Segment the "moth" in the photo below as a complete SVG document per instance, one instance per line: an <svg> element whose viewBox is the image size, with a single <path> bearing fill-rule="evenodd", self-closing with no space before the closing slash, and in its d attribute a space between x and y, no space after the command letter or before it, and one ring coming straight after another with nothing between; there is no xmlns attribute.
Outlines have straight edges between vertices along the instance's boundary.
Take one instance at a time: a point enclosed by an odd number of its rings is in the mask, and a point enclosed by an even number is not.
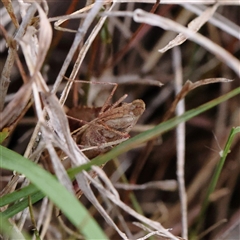
<svg viewBox="0 0 240 240"><path fill-rule="evenodd" d="M67 114L69 117L70 127L73 132L73 137L86 156L90 159L96 156L109 150L114 146L126 140L130 137L129 133L145 110L145 103L139 99L134 101L130 103L123 103L121 102L124 97L112 105L106 105L101 108L91 108L76 107L70 110ZM75 129L71 126L77 126L77 124L79 128ZM79 111L81 111L81 116L79 121Z"/></svg>

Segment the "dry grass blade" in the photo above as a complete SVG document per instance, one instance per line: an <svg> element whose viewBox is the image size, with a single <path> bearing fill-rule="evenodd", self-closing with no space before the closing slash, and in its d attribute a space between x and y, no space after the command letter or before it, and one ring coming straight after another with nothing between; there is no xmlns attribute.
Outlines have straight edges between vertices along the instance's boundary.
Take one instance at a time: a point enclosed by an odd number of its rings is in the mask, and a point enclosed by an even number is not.
<svg viewBox="0 0 240 240"><path fill-rule="evenodd" d="M52 37L52 30L49 22L44 12L38 4L36 4L36 8L38 9L40 22L39 37L38 39L37 36L37 32L36 28L32 26L28 26L28 27L25 34L23 38L20 42L31 76L33 78L37 77L37 84L39 84L39 88L44 91L48 91L42 80L39 80L40 76L38 72L41 68L46 56L48 49L49 49Z"/></svg>
<svg viewBox="0 0 240 240"><path fill-rule="evenodd" d="M182 234L183 238L187 239L188 235L188 230L187 207L187 198L185 182L185 154L186 148L185 143L186 141L185 137L186 133L186 129L185 122L183 122L178 125L176 129L176 138L177 166L177 176L179 193L181 208L181 214ZM181 88L183 84L183 78L182 61L181 63L182 55L179 47L175 47L173 50L173 67L175 74L175 79L174 83L175 87L175 94L178 94L181 90ZM185 99L182 99L178 104L176 107L176 115L179 116L185 113Z"/></svg>
<svg viewBox="0 0 240 240"><path fill-rule="evenodd" d="M80 52L79 53L69 78L71 79L75 79L78 72L83 61L83 60L87 53L93 41L94 40L101 29L103 25L106 20L106 17L102 17L98 22L92 31L88 39L84 44ZM84 22L82 27L79 28L79 30L83 31L84 35L82 37L80 34L79 39L75 38L76 42L74 45L74 42L72 48L76 49L78 45L82 40L87 30L94 18L96 16L100 9L103 3L102 1L99 1L97 5L96 3L90 11ZM61 98L60 101L63 105L68 95L73 83L71 80L66 86L64 90ZM109 11L113 10L114 4L110 7ZM60 71L59 75L59 77L61 73ZM56 82L57 84L57 79Z"/></svg>
<svg viewBox="0 0 240 240"><path fill-rule="evenodd" d="M200 80L194 83L188 80L184 85L181 90L177 95L169 110L166 113L163 119L165 120L169 119L169 118L175 110L177 105L181 99L183 99L189 92L198 87L208 84L216 83L220 82L224 82L227 83L232 81L232 80L224 78L209 78L211 79L206 79Z"/></svg>
<svg viewBox="0 0 240 240"><path fill-rule="evenodd" d="M166 30L171 30L177 32L182 33L187 36L188 36L188 38L204 47L227 65L234 70L237 75L240 76L239 70L240 64L239 60L232 55L223 48L211 41L207 38L202 35L191 30L169 19L153 14L148 13L140 9L138 9L134 11L134 15L133 17L136 22L144 22L151 25L160 27Z"/></svg>
<svg viewBox="0 0 240 240"><path fill-rule="evenodd" d="M7 59L6 58L5 64L2 71L1 75L0 94L0 111L2 111L4 106L5 97L7 93L10 82L10 77L12 70L15 58L15 53L16 49L14 49L11 45L10 47ZM28 23L33 16L36 10L35 6L31 6L28 12L24 18L15 36L14 40L15 40L18 42L23 36L25 32L28 25Z"/></svg>
<svg viewBox="0 0 240 240"><path fill-rule="evenodd" d="M76 178L77 181L80 188L83 192L87 198L88 198L105 220L108 224L114 228L123 239L128 239L126 235L121 231L109 215L101 205L90 187L88 181L93 182L94 179L87 173L85 172L82 173L77 175ZM99 169L99 171L97 172L99 172L103 171L99 168L95 168L94 170Z"/></svg>
<svg viewBox="0 0 240 240"><path fill-rule="evenodd" d="M61 107L58 101L53 95L47 96L43 93L41 95L43 103L47 111L50 118L49 124L50 128L45 124L43 111L39 107L40 103L40 99L38 98L36 88L34 84L33 86L35 99L37 108L36 108L38 115L39 120L42 124L41 130L42 134L41 136L44 141L45 145L44 147L48 150L49 156L51 162L55 173L61 183L67 188L70 193L74 194L72 183L69 178L63 165L62 164L60 159L54 147L57 146L61 148L64 144L66 140L65 135L70 133L65 115L62 113L61 115ZM66 129L63 134L59 129L60 126L62 129ZM54 119L58 119L62 120L54 122ZM57 139L60 138L60 141Z"/></svg>
<svg viewBox="0 0 240 240"><path fill-rule="evenodd" d="M69 65L79 45L83 40L88 28L101 8L103 3L102 1L96 1L96 5L95 3L94 6L90 11L83 24L83 25L80 24L78 33L76 35L74 41L70 50L65 60L56 80L53 88L52 91L54 93L56 92L62 80L63 76L64 76ZM90 46L88 43L84 52L80 51L80 53L73 69L73 71L70 76L70 79L75 79L76 76L82 62L83 58L85 55L87 51ZM62 104L64 103L72 85L72 83L69 83L66 87L64 92L63 93L60 101ZM94 31L94 32L95 37L98 31ZM103 25L103 23L105 21L101 21ZM93 42L93 38L91 38L92 40Z"/></svg>
<svg viewBox="0 0 240 240"><path fill-rule="evenodd" d="M188 28L194 32L197 32L203 25L204 24L209 21L209 20L217 9L219 5L218 3L213 6L214 7L208 8L199 16L193 20L188 24ZM163 53L170 49L183 43L187 40L187 35L186 37L183 33L179 33L176 38L168 43L168 45L161 49L159 51Z"/></svg>
<svg viewBox="0 0 240 240"><path fill-rule="evenodd" d="M19 24L16 16L14 12L14 8L13 8L11 0L2 0L2 2L4 5L9 14L10 18L11 16L12 21L16 28L20 27L19 26Z"/></svg>
<svg viewBox="0 0 240 240"><path fill-rule="evenodd" d="M37 224L37 229L40 229L42 227L41 235L40 238L43 239L49 226L53 209L53 205L50 201L50 204L49 201L47 197L45 197L42 202L41 209L38 219Z"/></svg>
<svg viewBox="0 0 240 240"><path fill-rule="evenodd" d="M98 181L97 181L88 175L88 176L91 181L101 194L105 196L115 204L128 213L140 221L154 229L159 231L160 232L165 236L176 240L178 239L164 228L162 227L160 223L149 219L145 217L138 213L121 201L118 194L115 190L114 188L109 181L104 172L101 172L104 174L100 174L100 171L96 170L99 168L94 167L94 171L98 171L99 175L105 184L108 183L109 190L105 187Z"/></svg>
<svg viewBox="0 0 240 240"><path fill-rule="evenodd" d="M49 158L50 158L55 172L57 177L61 183L61 184L67 188L70 193L74 195L74 192L71 180L70 180L66 171L64 167L61 162L61 160L58 155L56 151L52 145L51 141L48 140L45 136L47 135L47 131L41 131L43 132L43 138L46 142L46 149L47 149L49 154ZM41 129L43 130L43 128Z"/></svg>
<svg viewBox="0 0 240 240"><path fill-rule="evenodd" d="M37 5L38 10L40 15L40 31L39 38L38 42L40 42L38 50L36 48L38 45L36 37L36 28L25 25L27 24L22 24L20 28L19 27L19 32L22 32L22 28L27 27L27 30L20 41L21 34L20 33L16 35L16 39L21 42L20 43L22 47L25 58L28 64L29 70L33 78L35 74L37 74L41 67L46 56L47 51L50 45L52 33L51 28L47 20L46 16L39 6ZM32 79L30 82L24 85L16 95L13 101L11 101L5 109L4 109L0 125L1 129L8 123L9 126L24 114L26 112L22 110L29 107L27 105L30 99L31 93L31 89ZM43 81L39 81L41 88L46 89L46 87ZM29 12L33 14L28 16L27 21L34 13L34 7L32 11ZM11 70L11 68L8 68L8 71Z"/></svg>
<svg viewBox="0 0 240 240"><path fill-rule="evenodd" d="M167 181L163 181L149 182L148 183L139 185L135 184L126 184L118 183L114 184L115 187L119 189L130 190L143 190L151 188L154 189L159 189L167 191L175 191L177 188L177 182L174 180L165 180Z"/></svg>
<svg viewBox="0 0 240 240"><path fill-rule="evenodd" d="M47 18L47 16L46 14L38 4L36 5L39 13L40 22L39 24L40 28L39 30L38 51L37 60L34 73L35 72L40 71L41 68L43 63L44 62L49 48L52 40L52 28Z"/></svg>
<svg viewBox="0 0 240 240"><path fill-rule="evenodd" d="M150 233L144 236L145 237L138 238L138 240L142 240L149 239L149 237L156 235L161 240L169 240L172 238L167 237L159 231L153 231L149 228L144 225L137 222L132 223L145 231L145 232L149 232ZM184 238L177 237L177 239L184 240Z"/></svg>
<svg viewBox="0 0 240 240"><path fill-rule="evenodd" d="M76 33L78 31L74 30L73 30L65 28L60 27L58 26L62 24L66 21L73 18L74 17L76 17L76 15L83 13L90 10L94 5L95 4L91 4L79 10L74 12L69 15L65 15L61 17L61 19L55 22L54 25L55 29L60 31ZM54 19L50 19L50 21L57 19L55 17Z"/></svg>
<svg viewBox="0 0 240 240"><path fill-rule="evenodd" d="M240 28L238 25L231 21L227 18L220 14L216 12L215 12L212 18L209 19L209 23L211 23L215 26L219 28L233 36L238 39L239 39L239 34ZM201 15L203 11L205 11L206 10L206 6L202 5L184 4L183 3L183 7L199 15Z"/></svg>
<svg viewBox="0 0 240 240"><path fill-rule="evenodd" d="M4 129L2 128L7 127L12 126L14 122L23 115L25 111L24 110L26 107L30 99L31 93L31 83L29 82L21 87L17 94L15 96L13 100L6 106L4 110L1 114L0 129Z"/></svg>
<svg viewBox="0 0 240 240"><path fill-rule="evenodd" d="M89 161L81 151L80 151L75 143L72 138L69 127L67 119L59 102L55 96L50 94L46 95L47 94L42 94L42 98L46 108L48 114L50 119L49 122L52 130L53 128L53 133L51 134L55 134L59 137L56 138L58 146L61 149L71 158L72 164L73 166L77 166L88 162Z"/></svg>

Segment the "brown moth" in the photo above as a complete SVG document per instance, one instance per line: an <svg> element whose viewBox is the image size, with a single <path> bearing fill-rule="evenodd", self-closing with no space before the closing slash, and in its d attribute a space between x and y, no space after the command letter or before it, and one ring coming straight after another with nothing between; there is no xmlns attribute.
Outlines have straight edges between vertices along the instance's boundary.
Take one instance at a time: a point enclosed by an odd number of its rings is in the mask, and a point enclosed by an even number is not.
<svg viewBox="0 0 240 240"><path fill-rule="evenodd" d="M122 103L119 101L111 106L104 106L100 108L81 108L82 114L85 117L77 116L78 107L69 111L67 114L70 118L70 128L72 124L74 126L73 122L76 122L76 118L80 119L78 127L82 121L82 126L74 131L73 132L73 137L76 141L76 142L83 151L88 158L92 158L111 149L114 146L128 139L129 137L129 133L145 110L145 103L141 100L135 100L130 103Z"/></svg>

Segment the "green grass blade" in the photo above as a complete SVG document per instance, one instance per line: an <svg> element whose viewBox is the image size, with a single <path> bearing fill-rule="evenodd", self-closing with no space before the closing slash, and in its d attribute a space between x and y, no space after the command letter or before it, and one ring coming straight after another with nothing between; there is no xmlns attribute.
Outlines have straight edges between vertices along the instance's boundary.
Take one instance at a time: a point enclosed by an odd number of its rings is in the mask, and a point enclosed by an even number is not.
<svg viewBox="0 0 240 240"><path fill-rule="evenodd" d="M11 170L15 170L20 173L24 174L38 189L49 197L55 205L61 209L61 210L68 218L79 230L85 237L87 239L108 239L94 219L90 216L88 212L82 204L71 194L57 181L55 177L50 174L36 164L16 153L0 145L0 157L1 155L0 167L6 169ZM0 215L1 219L3 217L2 212Z"/></svg>
<svg viewBox="0 0 240 240"><path fill-rule="evenodd" d="M5 195L2 198L1 196L0 207L2 207L9 204L19 200L33 194L37 192L39 190L36 187L31 184L32 185L30 185L19 190Z"/></svg>
<svg viewBox="0 0 240 240"><path fill-rule="evenodd" d="M26 239L32 239L29 235L24 232L25 233L22 233L16 230L10 223L7 219L3 218L0 217L0 227L1 239L17 239L21 240Z"/></svg>
<svg viewBox="0 0 240 240"><path fill-rule="evenodd" d="M240 127L235 127L237 128L232 128L225 146L223 152L222 152L220 160L216 167L216 168L209 186L207 191L206 196L203 202L197 223L197 229L198 231L201 227L202 223L203 222L205 213L209 204L209 200L210 196L213 192L215 189L220 175L226 159L227 155L229 154L231 145L235 135L238 133L240 133Z"/></svg>
<svg viewBox="0 0 240 240"><path fill-rule="evenodd" d="M25 197L25 198L11 206L7 208L4 212L0 213L0 217L1 216L4 218L8 218L12 217L18 213L22 211L26 208L28 207L28 197ZM39 191L35 193L28 196L32 196L31 197L32 204L33 204L40 200L46 196L41 192ZM13 192L12 195L14 194Z"/></svg>

